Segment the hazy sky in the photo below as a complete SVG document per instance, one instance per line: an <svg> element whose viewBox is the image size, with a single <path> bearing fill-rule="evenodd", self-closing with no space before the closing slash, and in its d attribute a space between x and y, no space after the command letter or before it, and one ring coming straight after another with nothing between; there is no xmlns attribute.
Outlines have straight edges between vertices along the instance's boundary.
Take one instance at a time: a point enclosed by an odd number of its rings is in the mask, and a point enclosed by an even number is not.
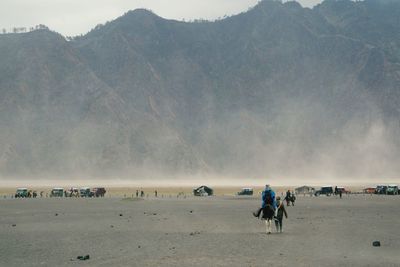
<svg viewBox="0 0 400 267"><path fill-rule="evenodd" d="M140 8L145 8L150 9L155 13L165 18L176 19L193 19L197 18L214 19L225 15L230 15L242 12L255 5L259 0L0 0L0 28L5 28L9 30L13 27L28 27L40 24L45 24L53 30L67 36L71 36L85 33L98 24L117 18L129 10ZM322 0L297 0L304 6L311 7Z"/></svg>

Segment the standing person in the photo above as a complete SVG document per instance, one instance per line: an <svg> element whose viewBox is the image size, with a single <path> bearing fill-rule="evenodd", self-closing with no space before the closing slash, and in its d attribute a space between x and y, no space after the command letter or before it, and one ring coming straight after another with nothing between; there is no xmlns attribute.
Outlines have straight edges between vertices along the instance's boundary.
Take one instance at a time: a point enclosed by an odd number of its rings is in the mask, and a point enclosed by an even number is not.
<svg viewBox="0 0 400 267"><path fill-rule="evenodd" d="M136 190L136 198L140 197L139 196L139 190Z"/></svg>
<svg viewBox="0 0 400 267"><path fill-rule="evenodd" d="M157 199L158 194L157 190L155 190L154 194Z"/></svg>
<svg viewBox="0 0 400 267"><path fill-rule="evenodd" d="M290 206L291 197L291 193L289 189L286 193L285 202L286 200L287 206Z"/></svg>
<svg viewBox="0 0 400 267"><path fill-rule="evenodd" d="M277 205L277 220L275 220L275 224L277 232L278 232L282 233L283 217L284 214L287 219L288 217L288 216L285 208L283 203L280 201L280 197L277 197L277 201L276 199Z"/></svg>
<svg viewBox="0 0 400 267"><path fill-rule="evenodd" d="M296 199L296 197L293 191L292 191L291 195L291 199L290 200L292 204L293 207Z"/></svg>
<svg viewBox="0 0 400 267"><path fill-rule="evenodd" d="M335 188L334 194L337 195L338 193L338 187L336 185Z"/></svg>
<svg viewBox="0 0 400 267"><path fill-rule="evenodd" d="M340 189L338 190L340 198L341 200L342 197L342 189Z"/></svg>

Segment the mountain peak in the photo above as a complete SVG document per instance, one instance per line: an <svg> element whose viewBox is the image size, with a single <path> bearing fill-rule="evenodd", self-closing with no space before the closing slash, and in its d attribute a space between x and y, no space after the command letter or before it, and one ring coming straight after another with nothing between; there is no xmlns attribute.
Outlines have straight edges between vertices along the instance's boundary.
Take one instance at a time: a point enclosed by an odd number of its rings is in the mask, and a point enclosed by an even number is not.
<svg viewBox="0 0 400 267"><path fill-rule="evenodd" d="M160 16L158 16L150 10L148 9L141 8L133 10L127 12L123 17L126 17L140 19L156 18Z"/></svg>

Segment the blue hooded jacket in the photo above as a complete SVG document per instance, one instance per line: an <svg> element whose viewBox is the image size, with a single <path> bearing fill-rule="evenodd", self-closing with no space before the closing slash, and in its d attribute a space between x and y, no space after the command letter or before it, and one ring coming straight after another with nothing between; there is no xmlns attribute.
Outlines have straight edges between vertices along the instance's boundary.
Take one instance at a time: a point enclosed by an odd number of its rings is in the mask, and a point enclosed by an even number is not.
<svg viewBox="0 0 400 267"><path fill-rule="evenodd" d="M269 189L265 189L262 193L262 208L265 208L267 204L266 204L264 200L268 191L270 192L273 202L272 205L273 203L273 208L276 209L277 207L276 199L275 194L275 193L272 189L268 188Z"/></svg>

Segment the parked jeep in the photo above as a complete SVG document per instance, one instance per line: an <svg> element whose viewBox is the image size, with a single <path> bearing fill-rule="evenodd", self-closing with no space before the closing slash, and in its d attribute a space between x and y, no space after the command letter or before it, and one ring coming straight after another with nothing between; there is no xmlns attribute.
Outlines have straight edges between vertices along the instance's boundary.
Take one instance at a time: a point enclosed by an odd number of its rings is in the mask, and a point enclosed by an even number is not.
<svg viewBox="0 0 400 267"><path fill-rule="evenodd" d="M103 187L96 187L98 188L93 188L92 191L91 191L94 197L104 197L104 196L106 192L105 188Z"/></svg>
<svg viewBox="0 0 400 267"><path fill-rule="evenodd" d="M253 195L253 189L251 188L243 188L239 193L238 191L237 195Z"/></svg>
<svg viewBox="0 0 400 267"><path fill-rule="evenodd" d="M332 186L323 186L319 191L318 189L315 193L315 196L324 195L329 196L333 194L333 190Z"/></svg>
<svg viewBox="0 0 400 267"><path fill-rule="evenodd" d="M389 185L387 189L387 194L390 195L398 195L399 193L399 189L397 185Z"/></svg>
<svg viewBox="0 0 400 267"><path fill-rule="evenodd" d="M15 198L27 198L28 196L28 192L29 192L27 188L18 188L16 191Z"/></svg>
<svg viewBox="0 0 400 267"><path fill-rule="evenodd" d="M50 194L50 197L63 197L64 191L64 189L62 188L53 188Z"/></svg>
<svg viewBox="0 0 400 267"><path fill-rule="evenodd" d="M387 191L388 187L384 185L379 185L376 187L375 194L387 194Z"/></svg>
<svg viewBox="0 0 400 267"><path fill-rule="evenodd" d="M80 188L80 197L93 197L94 195L94 194L90 189L89 187L84 187Z"/></svg>

